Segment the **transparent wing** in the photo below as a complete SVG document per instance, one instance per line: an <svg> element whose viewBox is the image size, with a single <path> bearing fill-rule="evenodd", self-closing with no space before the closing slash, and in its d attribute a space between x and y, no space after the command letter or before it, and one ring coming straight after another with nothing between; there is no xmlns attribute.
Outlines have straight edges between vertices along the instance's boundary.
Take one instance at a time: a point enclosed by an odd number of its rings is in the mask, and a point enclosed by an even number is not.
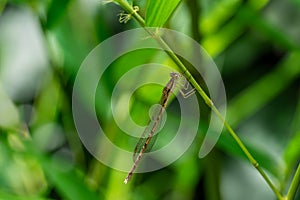
<svg viewBox="0 0 300 200"><path fill-rule="evenodd" d="M136 160L136 158L142 149L146 142L149 137L150 137L150 140L144 152L150 152L158 136L158 132L160 131L162 125L166 120L166 116L164 112L161 113L161 110L162 108L160 104L153 109L153 113L150 121L144 131L136 146L134 150L133 159L134 160ZM157 123L158 123L154 131L154 133L151 138L150 136L151 131L154 127L156 122ZM159 121L158 122L157 117L158 119L160 112L162 116L161 117Z"/></svg>

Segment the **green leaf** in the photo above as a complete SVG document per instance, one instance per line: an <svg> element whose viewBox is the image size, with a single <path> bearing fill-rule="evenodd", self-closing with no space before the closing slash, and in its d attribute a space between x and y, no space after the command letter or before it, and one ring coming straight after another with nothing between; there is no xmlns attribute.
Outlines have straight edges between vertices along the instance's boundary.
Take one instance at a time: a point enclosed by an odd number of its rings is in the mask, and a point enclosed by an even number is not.
<svg viewBox="0 0 300 200"><path fill-rule="evenodd" d="M270 172L278 178L281 178L282 174L281 175L282 170L284 167L280 158L276 158L266 151L260 149L253 145L247 144L247 141L243 141L243 142L247 148L256 160L258 161L259 165ZM226 132L222 133L218 141L217 146L227 153L235 157L237 157L242 158L246 160L247 159L245 155L237 144L231 136Z"/></svg>
<svg viewBox="0 0 300 200"><path fill-rule="evenodd" d="M283 91L287 87L296 79L298 78L300 73L300 67L296 64L300 62L300 52L295 51L292 52L279 64L277 68L261 79L256 81L253 85L243 91L233 99L231 101L228 107L227 118L231 125L235 126L239 124L243 120L252 115L264 106ZM269 89L272 88L272 90Z"/></svg>
<svg viewBox="0 0 300 200"><path fill-rule="evenodd" d="M292 2L298 5L299 7L300 5L300 0L292 0Z"/></svg>
<svg viewBox="0 0 300 200"><path fill-rule="evenodd" d="M15 105L9 97L2 85L0 84L0 109L1 113L6 113L1 115L0 116L0 127L10 128L15 127L17 127L20 121L20 118L17 107Z"/></svg>
<svg viewBox="0 0 300 200"><path fill-rule="evenodd" d="M75 200L98 199L105 199L102 193L98 194L90 189L84 180L84 173L80 169L75 167L69 160L63 160L63 158L58 156L49 156L38 150L32 142L28 141L23 144L26 145L27 152L30 156L34 156L38 161L47 177L58 192L60 196L65 197L62 199Z"/></svg>
<svg viewBox="0 0 300 200"><path fill-rule="evenodd" d="M232 13L227 13L213 14L214 17L209 16L205 16L201 21L200 28L202 32L205 36L203 39L202 44L203 46L211 56L215 57L223 51L244 32L248 26L261 33L271 41L275 44L285 49L290 50L299 49L299 45L293 39L286 35L280 29L269 22L265 18L260 15L258 11L263 8L264 4L259 5L244 6L240 7L234 16L225 24L221 26L220 22L232 15ZM219 20L220 17L223 20ZM219 22L214 22L216 20Z"/></svg>
<svg viewBox="0 0 300 200"><path fill-rule="evenodd" d="M288 168L292 169L292 166L296 164L298 162L300 155L300 145L299 147L300 141L300 130L292 139L288 145L285 151L284 155L284 159L287 164Z"/></svg>
<svg viewBox="0 0 300 200"><path fill-rule="evenodd" d="M265 19L259 15L257 13L254 9L245 6L240 9L238 15L239 20L240 20L244 23L251 26L252 27L256 30L259 31L268 38L275 44L279 45L279 46L289 50L299 49L299 47L296 42L292 39L277 27L269 22Z"/></svg>
<svg viewBox="0 0 300 200"><path fill-rule="evenodd" d="M298 161L299 163L300 153L300 145L299 147L300 141L300 95L298 98L298 103L297 108L295 112L293 122L292 120L292 125L291 130L292 136L285 150L284 155L284 159L287 165L287 169L289 169L290 170L286 173L290 173L291 169L293 169L293 166L297 164Z"/></svg>
<svg viewBox="0 0 300 200"><path fill-rule="evenodd" d="M55 121L59 111L61 103L61 96L62 92L58 81L53 77L45 77L46 81L47 79L47 84L45 85L41 91L40 95L37 97L35 107L37 108L37 112L38 116L36 120L33 124L39 126L39 125Z"/></svg>
<svg viewBox="0 0 300 200"><path fill-rule="evenodd" d="M70 0L53 0L49 8L47 16L47 21L46 25L47 29L50 29L59 22L65 13L67 13L67 7Z"/></svg>
<svg viewBox="0 0 300 200"><path fill-rule="evenodd" d="M127 1L132 7L133 3L133 0L127 0Z"/></svg>
<svg viewBox="0 0 300 200"><path fill-rule="evenodd" d="M146 26L151 27L162 27L166 22L169 18L180 2L182 0L148 0L148 3L146 11L146 16L145 20Z"/></svg>
<svg viewBox="0 0 300 200"><path fill-rule="evenodd" d="M258 146L254 143L247 142L246 140L242 139L243 143L256 160L259 164L259 165L265 169L277 178L280 179L282 176L283 170L285 166L283 161L281 157L275 156L269 151L263 148ZM233 157L244 160L245 162L249 162L249 165L251 165L245 154L238 145L236 141L233 138L227 131L223 131L218 140L216 147L222 151ZM200 123L200 133L206 132L208 128L208 125L204 123Z"/></svg>
<svg viewBox="0 0 300 200"><path fill-rule="evenodd" d="M0 200L9 200L7 199L12 200L48 200L45 198L32 196L28 197L30 196L22 196L10 194L2 191L0 191Z"/></svg>
<svg viewBox="0 0 300 200"><path fill-rule="evenodd" d="M97 199L101 199L97 194L89 189L85 183L82 176L78 172L79 170L72 169L68 170L66 170L66 166L70 166L70 164L65 161L59 160L54 158L50 159L42 155L43 159L42 157L41 163L45 172L50 179L53 184L58 190L62 196L63 196L67 199L74 200Z"/></svg>
<svg viewBox="0 0 300 200"><path fill-rule="evenodd" d="M0 1L0 15L1 15L4 8L6 4L6 0L2 0L4 1Z"/></svg>

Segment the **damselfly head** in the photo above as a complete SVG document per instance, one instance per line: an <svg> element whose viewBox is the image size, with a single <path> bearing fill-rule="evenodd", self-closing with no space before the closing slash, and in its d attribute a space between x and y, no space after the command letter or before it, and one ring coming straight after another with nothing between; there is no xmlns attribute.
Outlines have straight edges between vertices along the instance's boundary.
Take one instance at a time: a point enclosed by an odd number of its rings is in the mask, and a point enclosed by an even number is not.
<svg viewBox="0 0 300 200"><path fill-rule="evenodd" d="M182 77L183 76L179 73L175 72L171 72L170 74L171 78L173 78L178 79Z"/></svg>

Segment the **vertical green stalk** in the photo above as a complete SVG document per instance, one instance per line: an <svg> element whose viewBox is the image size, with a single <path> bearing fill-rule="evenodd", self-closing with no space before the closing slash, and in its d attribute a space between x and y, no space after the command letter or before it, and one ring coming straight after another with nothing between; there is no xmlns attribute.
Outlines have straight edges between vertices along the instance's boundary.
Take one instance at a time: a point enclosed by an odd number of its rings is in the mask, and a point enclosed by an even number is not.
<svg viewBox="0 0 300 200"><path fill-rule="evenodd" d="M253 166L254 166L264 179L272 190L276 196L278 200L283 200L283 197L262 169L243 143L219 111L215 106L212 101L196 81L194 78L184 65L177 56L163 39L159 36L145 27L145 23L144 19L140 16L126 0L114 0L141 25L149 35L153 37L161 46L169 56L181 70L186 79L190 82L200 95L205 102L212 110L224 124L226 128L230 134L244 153Z"/></svg>
<svg viewBox="0 0 300 200"><path fill-rule="evenodd" d="M299 188L300 178L300 164L298 164L298 166L290 187L287 195L287 200L293 200L297 191L298 186Z"/></svg>

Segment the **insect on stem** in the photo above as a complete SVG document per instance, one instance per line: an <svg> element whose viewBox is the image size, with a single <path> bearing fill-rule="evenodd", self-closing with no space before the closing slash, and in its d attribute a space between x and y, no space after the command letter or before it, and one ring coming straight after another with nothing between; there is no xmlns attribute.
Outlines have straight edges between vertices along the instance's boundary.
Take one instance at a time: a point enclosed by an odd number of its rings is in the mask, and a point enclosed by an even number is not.
<svg viewBox="0 0 300 200"><path fill-rule="evenodd" d="M155 115L156 116L151 117L152 119L148 124L137 144L134 150L134 163L132 167L124 181L125 184L127 184L129 180L130 180L140 161L144 153L150 151L153 145L157 135L153 135L157 129L162 118L162 116L166 108L167 104L172 92L178 83L178 80L183 77L182 76L181 74L175 72L171 72L170 74L171 78L167 84L164 88L162 92L162 95L159 103L161 106L159 110ZM189 96L193 94L195 92L191 91L189 91L187 96ZM185 96L187 95L182 95Z"/></svg>

